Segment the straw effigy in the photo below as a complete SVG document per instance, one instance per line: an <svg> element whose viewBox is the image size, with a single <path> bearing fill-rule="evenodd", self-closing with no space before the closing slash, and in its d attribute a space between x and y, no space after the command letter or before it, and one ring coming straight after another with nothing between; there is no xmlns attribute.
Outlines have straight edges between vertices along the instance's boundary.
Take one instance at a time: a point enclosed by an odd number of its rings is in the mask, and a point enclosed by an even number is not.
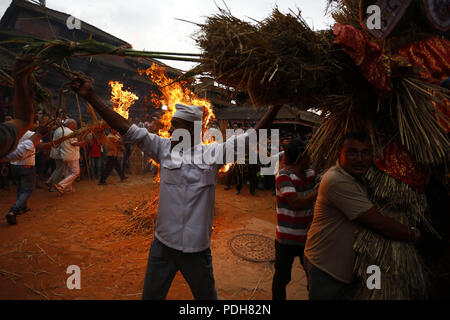
<svg viewBox="0 0 450 320"><path fill-rule="evenodd" d="M338 156L340 139L348 132L365 131L370 134L374 150L375 166L369 171L364 180L372 201L381 213L409 226L420 227L428 232L437 234L427 218L427 203L422 188L430 171L448 165L450 145L448 137L449 111L449 92L438 84L450 72L447 57L450 47L449 41L426 32L427 28L420 30L416 21L411 29L406 22L392 34L396 36L380 40L368 35L361 22L362 4L368 2L357 0L331 0L329 7L337 23L332 30L314 31L309 28L300 15L280 13L276 8L268 18L251 24L236 18L228 11L222 10L217 14L207 18L195 38L202 51L201 62L196 71L210 75L220 84L248 92L255 105L286 104L305 110L311 108L322 111L323 123L314 133L308 148L316 167L326 169L334 164ZM427 297L429 276L426 265L414 245L389 240L361 226L355 236L354 249L356 258L354 268L358 283L354 299L417 299ZM379 265L383 276L383 290L367 290L367 267L371 265ZM413 54L421 56L412 46L401 52L400 45L412 45L422 39L429 41L419 45L432 51L430 60L417 61ZM423 184L411 182L413 176ZM425 70L430 65L436 69ZM406 15L414 15L410 9Z"/></svg>
<svg viewBox="0 0 450 320"><path fill-rule="evenodd" d="M345 133L355 131L366 131L370 134L374 150L374 165L365 178L371 199L381 213L410 226L417 226L433 233L433 228L428 219L427 205L423 190L430 172L440 169L445 177L448 173L450 143L448 138L450 113L449 91L438 84L450 73L449 56L450 42L437 31L421 24L420 13L421 1L413 1L404 18L391 34L384 39L376 38L364 28L364 6L376 0L330 0L329 8L336 23L332 30L313 31L298 13L284 14L275 9L267 19L251 23L240 20L227 11L208 17L195 37L197 43L202 50L202 55L158 52L139 52L90 40L75 42L59 40L49 41L25 41L24 53L34 55L34 65L52 64L70 55L82 56L109 54L200 62L198 66L185 75L206 74L215 78L218 83L231 87L237 92L241 90L247 91L254 105L261 106L285 104L304 110L311 108L321 111L324 121L312 137L308 149L318 169L325 169L334 164L339 151L339 142ZM355 299L415 299L426 297L428 276L425 264L415 246L389 240L361 227L355 236L354 249L356 256L354 270L359 282ZM383 273L383 290L368 290L365 282L367 265L379 265Z"/></svg>

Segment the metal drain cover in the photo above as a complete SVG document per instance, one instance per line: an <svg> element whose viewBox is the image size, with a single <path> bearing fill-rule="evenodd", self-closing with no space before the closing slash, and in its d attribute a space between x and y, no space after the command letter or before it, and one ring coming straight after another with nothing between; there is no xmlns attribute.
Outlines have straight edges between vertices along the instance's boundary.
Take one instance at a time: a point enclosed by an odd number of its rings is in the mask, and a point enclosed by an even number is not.
<svg viewBox="0 0 450 320"><path fill-rule="evenodd" d="M235 255L240 257L246 260L254 262L269 262L275 260L275 253L274 240L265 236L257 234L242 234L234 236L229 243L231 250Z"/></svg>

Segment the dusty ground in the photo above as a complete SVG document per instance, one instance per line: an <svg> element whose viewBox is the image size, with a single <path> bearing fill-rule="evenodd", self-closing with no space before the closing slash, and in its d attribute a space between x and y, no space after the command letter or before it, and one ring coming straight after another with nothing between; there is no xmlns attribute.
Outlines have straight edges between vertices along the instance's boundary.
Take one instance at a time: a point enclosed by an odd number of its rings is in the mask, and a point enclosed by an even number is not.
<svg viewBox="0 0 450 320"><path fill-rule="evenodd" d="M84 180L75 184L75 192L59 197L42 189L36 189L28 204L32 210L18 217L18 225L8 226L3 216L15 199L15 186L8 191L0 190L0 210L2 214L0 222L0 299L140 299L152 235L141 235L123 236L116 232L125 225L127 217L124 210L152 197L159 187L152 182L151 175L131 175L126 182L120 183L117 176L109 177L107 186L99 186L93 181ZM229 248L229 240L240 233L255 233L274 238L276 221L275 210L275 199L271 192L258 190L258 197L249 195L248 186L244 187L241 195L235 195L234 190L224 191L224 186L219 184L216 190L216 213L211 247L214 271L219 299L271 299L271 285L273 273L273 263L268 262L256 263L245 260L234 255ZM307 299L305 276L297 259L294 264L291 282L288 286L287 299ZM168 295L168 299L193 299L188 285L178 272ZM78 265L81 270L81 290L68 290L66 283L69 276L66 272L69 265Z"/></svg>

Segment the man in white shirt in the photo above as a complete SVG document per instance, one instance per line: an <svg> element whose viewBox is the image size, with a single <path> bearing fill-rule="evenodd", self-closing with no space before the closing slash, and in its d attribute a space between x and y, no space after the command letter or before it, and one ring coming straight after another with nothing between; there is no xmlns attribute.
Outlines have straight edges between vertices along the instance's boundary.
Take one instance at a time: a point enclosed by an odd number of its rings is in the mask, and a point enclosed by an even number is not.
<svg viewBox="0 0 450 320"><path fill-rule="evenodd" d="M40 143L42 137L47 134L50 128L45 126L35 128L36 134L32 131L27 131L20 140L15 150L11 152L0 160L0 162L11 162L11 170L17 186L17 201L11 208L7 214L6 217L8 224L13 225L17 224L16 215L24 213L30 210L27 206L27 201L31 195L35 187L36 180L35 161L35 156L36 146L40 149L47 149L51 147L50 143Z"/></svg>
<svg viewBox="0 0 450 320"><path fill-rule="evenodd" d="M61 156L61 145L53 146L50 153L50 158L54 159L55 163L55 169L49 178L46 182L47 187L51 190L54 184L57 183L63 179L65 170L64 162ZM53 142L57 141L65 135L64 132L70 130L66 127L63 126L56 129L53 134Z"/></svg>
<svg viewBox="0 0 450 320"><path fill-rule="evenodd" d="M78 138L70 138L61 143L60 150L61 157L64 162L64 165L67 170L67 174L65 178L58 183L54 185L55 189L62 195L66 192L72 191L72 184L75 179L80 175L80 167L79 163L80 155L80 146L86 143L84 142L78 142ZM65 126L69 129L64 130L64 136L67 136L77 129L77 124L75 120L71 119L67 119L65 122Z"/></svg>
<svg viewBox="0 0 450 320"><path fill-rule="evenodd" d="M35 145L30 138L37 135L32 131L27 131L20 140L18 146L15 150L2 160L11 160L11 171L17 187L17 199L13 206L9 210L6 217L8 224L13 225L17 224L16 215L30 211L27 206L27 202L35 188L36 180L35 157L34 153L35 151Z"/></svg>
<svg viewBox="0 0 450 320"><path fill-rule="evenodd" d="M105 105L92 89L92 80L81 76L72 81L72 88L89 102L108 124L122 135L126 141L135 143L153 159L161 165L161 175L158 214L156 225L155 238L151 245L142 299L165 299L176 272L180 270L188 283L195 299L217 299L214 281L210 244L214 211L216 178L218 171L224 164L215 157L219 154L226 155L226 148L234 148L236 140L248 141L248 134L235 136L221 144L202 145L198 140L193 147L177 154L173 148L177 143L169 139L162 138L134 125ZM197 140L194 136L194 121L202 121L203 107L178 105L172 120L172 129L184 129L190 133L191 142ZM254 129L267 128L273 121L281 105L270 109ZM203 151L211 151L212 163L192 161L191 156L202 155Z"/></svg>

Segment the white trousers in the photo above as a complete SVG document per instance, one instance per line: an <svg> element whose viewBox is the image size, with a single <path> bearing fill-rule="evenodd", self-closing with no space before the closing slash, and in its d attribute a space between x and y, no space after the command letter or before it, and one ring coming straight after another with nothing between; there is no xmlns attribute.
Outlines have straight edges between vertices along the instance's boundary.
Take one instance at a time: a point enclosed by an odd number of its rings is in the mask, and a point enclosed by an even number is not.
<svg viewBox="0 0 450 320"><path fill-rule="evenodd" d="M73 181L80 175L80 170L79 161L78 159L76 160L68 161L64 161L67 171L66 177L61 181L58 184L65 190L71 190Z"/></svg>

